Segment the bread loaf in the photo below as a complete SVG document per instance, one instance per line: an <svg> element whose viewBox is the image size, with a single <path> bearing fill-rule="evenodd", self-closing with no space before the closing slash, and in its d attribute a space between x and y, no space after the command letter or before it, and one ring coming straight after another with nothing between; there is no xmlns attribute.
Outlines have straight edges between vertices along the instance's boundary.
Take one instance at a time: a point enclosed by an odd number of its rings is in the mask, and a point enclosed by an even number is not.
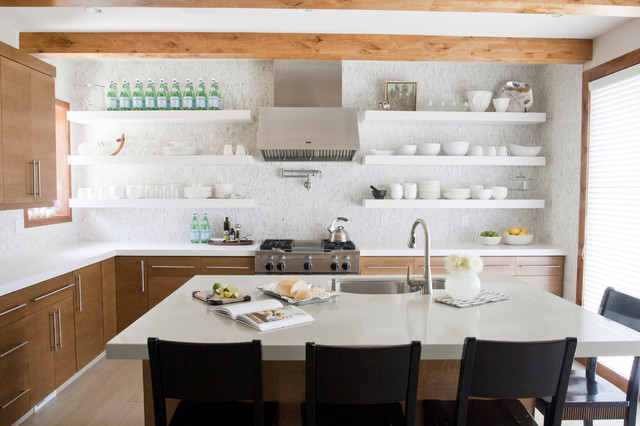
<svg viewBox="0 0 640 426"><path fill-rule="evenodd" d="M307 283L297 277L286 277L276 282L276 292L285 296L290 297L294 297L298 291L307 289L308 287Z"/></svg>
<svg viewBox="0 0 640 426"><path fill-rule="evenodd" d="M319 288L306 288L308 289L303 289L296 292L294 296L294 299L298 301L306 300L315 297L320 297L324 296L325 293L323 289Z"/></svg>

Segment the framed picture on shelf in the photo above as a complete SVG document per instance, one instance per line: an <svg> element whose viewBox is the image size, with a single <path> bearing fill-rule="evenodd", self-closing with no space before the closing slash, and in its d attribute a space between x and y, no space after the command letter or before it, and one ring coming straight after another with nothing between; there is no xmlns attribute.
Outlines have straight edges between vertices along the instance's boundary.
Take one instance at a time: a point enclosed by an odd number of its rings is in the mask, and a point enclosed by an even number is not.
<svg viewBox="0 0 640 426"><path fill-rule="evenodd" d="M397 81L385 81L385 100L390 106L391 111L417 111L417 82Z"/></svg>

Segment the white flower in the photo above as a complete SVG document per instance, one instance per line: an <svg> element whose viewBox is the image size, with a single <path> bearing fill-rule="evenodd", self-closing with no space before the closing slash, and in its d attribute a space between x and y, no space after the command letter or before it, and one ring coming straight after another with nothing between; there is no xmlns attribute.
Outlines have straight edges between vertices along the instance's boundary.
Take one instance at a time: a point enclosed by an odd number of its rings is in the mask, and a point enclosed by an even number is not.
<svg viewBox="0 0 640 426"><path fill-rule="evenodd" d="M463 253L456 253L448 256L445 260L445 268L450 274L454 274L463 272L470 271L477 273L481 272L483 268L483 263L479 256L475 255L467 255Z"/></svg>

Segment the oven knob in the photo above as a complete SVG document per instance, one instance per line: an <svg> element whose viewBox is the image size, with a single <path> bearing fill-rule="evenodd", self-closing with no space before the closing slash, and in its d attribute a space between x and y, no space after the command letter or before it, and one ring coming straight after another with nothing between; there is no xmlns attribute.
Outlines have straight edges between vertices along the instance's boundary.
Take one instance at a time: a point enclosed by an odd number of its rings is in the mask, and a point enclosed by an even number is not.
<svg viewBox="0 0 640 426"><path fill-rule="evenodd" d="M264 267L265 267L266 270L269 271L273 270L274 266L275 265L271 262L267 262Z"/></svg>
<svg viewBox="0 0 640 426"><path fill-rule="evenodd" d="M310 261L306 261L303 266L306 271L310 271L312 268L312 262Z"/></svg>
<svg viewBox="0 0 640 426"><path fill-rule="evenodd" d="M285 262L281 261L277 263L276 268L280 271L284 271L286 267L286 266Z"/></svg>
<svg viewBox="0 0 640 426"><path fill-rule="evenodd" d="M337 271L340 267L339 263L335 262L332 262L330 266L330 267L333 271Z"/></svg>
<svg viewBox="0 0 640 426"><path fill-rule="evenodd" d="M342 269L346 271L349 271L351 269L351 265L350 262L344 262L342 265Z"/></svg>

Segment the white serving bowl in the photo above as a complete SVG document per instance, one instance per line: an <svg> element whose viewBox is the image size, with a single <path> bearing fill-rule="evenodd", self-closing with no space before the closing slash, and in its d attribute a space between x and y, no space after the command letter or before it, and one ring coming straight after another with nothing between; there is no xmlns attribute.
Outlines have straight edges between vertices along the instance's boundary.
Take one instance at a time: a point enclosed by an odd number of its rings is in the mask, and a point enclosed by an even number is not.
<svg viewBox="0 0 640 426"><path fill-rule="evenodd" d="M501 236L493 237L484 236L480 236L479 238L481 243L484 245L492 246L497 245L501 242L502 237Z"/></svg>
<svg viewBox="0 0 640 426"><path fill-rule="evenodd" d="M508 149L512 156L523 156L528 157L537 156L541 150L542 146L535 146L529 147L512 144L508 144Z"/></svg>
<svg viewBox="0 0 640 426"><path fill-rule="evenodd" d="M233 192L233 184L214 184L214 194L215 198L229 198Z"/></svg>
<svg viewBox="0 0 640 426"><path fill-rule="evenodd" d="M125 193L127 198L131 199L135 199L144 198L145 189L143 185L127 185L125 188Z"/></svg>
<svg viewBox="0 0 640 426"><path fill-rule="evenodd" d="M475 112L485 112L491 102L493 96L493 92L489 91L474 90L466 92L466 96L470 111Z"/></svg>
<svg viewBox="0 0 640 426"><path fill-rule="evenodd" d="M442 145L435 143L425 143L419 145L417 151L419 155L435 156L436 154L437 156L440 151L440 146Z"/></svg>
<svg viewBox="0 0 640 426"><path fill-rule="evenodd" d="M506 187L496 186L492 186L491 189L493 193L492 192L492 197L496 200L502 200L506 198L508 192L508 188Z"/></svg>
<svg viewBox="0 0 640 426"><path fill-rule="evenodd" d="M415 154L417 149L417 145L402 145L396 149L396 154L399 155L413 155Z"/></svg>
<svg viewBox="0 0 640 426"><path fill-rule="evenodd" d="M502 237L504 244L511 245L526 245L531 243L533 239L534 235L513 235L503 234Z"/></svg>
<svg viewBox="0 0 640 426"><path fill-rule="evenodd" d="M492 101L496 112L506 112L511 99L509 98L494 98Z"/></svg>
<svg viewBox="0 0 640 426"><path fill-rule="evenodd" d="M469 146L469 141L451 141L443 143L443 149L445 154L449 156L463 156L467 153Z"/></svg>
<svg viewBox="0 0 640 426"><path fill-rule="evenodd" d="M476 189L478 190L472 191L472 198L482 200L489 200L493 195L493 190L491 189Z"/></svg>

